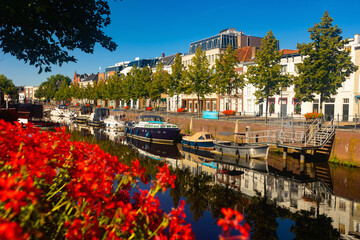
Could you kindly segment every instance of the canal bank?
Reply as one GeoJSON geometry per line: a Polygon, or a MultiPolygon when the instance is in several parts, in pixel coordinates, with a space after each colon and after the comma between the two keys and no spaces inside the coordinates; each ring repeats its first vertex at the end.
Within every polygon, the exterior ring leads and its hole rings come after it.
{"type": "MultiPolygon", "coordinates": [[[[181,133],[186,134],[192,134],[199,131],[205,131],[211,133],[216,139],[230,140],[234,137],[230,136],[219,135],[222,132],[234,132],[236,127],[236,120],[215,120],[191,118],[185,118],[180,115],[179,116],[169,115],[161,115],[169,121],[169,122],[178,124],[181,129],[181,133]]],[[[337,129],[333,140],[331,149],[329,149],[329,154],[323,157],[330,159],[338,159],[340,163],[347,163],[345,162],[355,163],[360,167],[360,130],[348,129],[337,129]]],[[[272,130],[277,128],[273,125],[269,125],[262,123],[243,123],[240,119],[238,126],[238,132],[245,132],[248,127],[248,131],[255,131],[272,130]]],[[[128,112],[127,116],[129,120],[134,120],[140,114],[136,113],[128,112]]],[[[308,154],[313,154],[313,152],[308,152],[308,154]]]]}

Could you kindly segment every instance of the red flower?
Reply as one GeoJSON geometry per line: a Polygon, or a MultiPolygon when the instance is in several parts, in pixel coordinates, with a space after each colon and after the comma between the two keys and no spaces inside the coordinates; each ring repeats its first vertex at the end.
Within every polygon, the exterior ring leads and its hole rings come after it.
{"type": "Polygon", "coordinates": [[[320,118],[324,115],[321,113],[311,112],[313,113],[307,113],[304,115],[306,119],[313,119],[320,118]]]}
{"type": "Polygon", "coordinates": [[[29,235],[26,233],[27,234],[23,234],[23,230],[19,224],[18,223],[9,221],[0,217],[0,239],[13,239],[11,240],[29,239],[29,235]]]}
{"type": "Polygon", "coordinates": [[[223,114],[226,115],[234,115],[235,113],[235,111],[231,110],[227,110],[223,111],[223,114]]]}
{"type": "Polygon", "coordinates": [[[125,109],[129,109],[130,107],[129,106],[125,106],[125,109]]]}
{"type": "Polygon", "coordinates": [[[151,109],[152,111],[152,107],[147,107],[146,110],[150,111],[151,109]]]}
{"type": "Polygon", "coordinates": [[[223,228],[223,235],[228,236],[230,236],[231,229],[235,229],[239,231],[244,239],[248,239],[249,235],[250,227],[247,223],[243,226],[241,224],[243,218],[242,214],[237,211],[230,208],[222,208],[221,211],[224,215],[224,218],[220,218],[217,223],[217,224],[223,228]],[[232,217],[234,216],[235,218],[232,217]]]}
{"type": "Polygon", "coordinates": [[[179,108],[178,107],[177,112],[181,112],[179,113],[184,112],[186,111],[185,108],[179,108]]]}
{"type": "Polygon", "coordinates": [[[162,187],[163,192],[167,190],[166,189],[167,185],[169,185],[173,188],[175,187],[175,183],[176,175],[171,175],[167,165],[166,162],[163,167],[158,167],[159,171],[156,175],[156,183],[162,187]]]}

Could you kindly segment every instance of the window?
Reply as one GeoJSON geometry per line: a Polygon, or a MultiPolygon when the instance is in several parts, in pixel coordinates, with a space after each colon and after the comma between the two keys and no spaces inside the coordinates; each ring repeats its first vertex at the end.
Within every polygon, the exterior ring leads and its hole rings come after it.
{"type": "Polygon", "coordinates": [[[242,99],[238,99],[238,109],[237,107],[238,112],[242,112],[242,99]]]}
{"type": "Polygon", "coordinates": [[[344,98],[343,101],[343,103],[348,104],[349,102],[349,98],[344,98]]]}
{"type": "Polygon", "coordinates": [[[300,64],[295,64],[294,69],[295,73],[298,73],[299,69],[298,71],[298,65],[300,64]]]}
{"type": "Polygon", "coordinates": [[[281,72],[286,73],[287,71],[287,65],[283,65],[281,68],[281,72]]]}
{"type": "Polygon", "coordinates": [[[215,101],[213,101],[212,104],[213,105],[212,108],[213,111],[217,111],[217,102],[215,101]]]}
{"type": "Polygon", "coordinates": [[[206,101],[206,111],[209,111],[210,109],[210,101],[206,101]]]}
{"type": "Polygon", "coordinates": [[[301,114],[301,103],[297,100],[299,99],[294,98],[293,100],[294,108],[294,114],[301,114]]]}

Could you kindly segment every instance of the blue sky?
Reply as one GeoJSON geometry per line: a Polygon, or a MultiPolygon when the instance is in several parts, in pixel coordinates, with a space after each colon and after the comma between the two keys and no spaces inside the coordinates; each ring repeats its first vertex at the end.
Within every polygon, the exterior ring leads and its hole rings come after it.
{"type": "Polygon", "coordinates": [[[12,79],[15,85],[37,86],[48,77],[59,73],[68,76],[72,79],[75,70],[79,73],[97,73],[101,66],[101,71],[119,61],[134,60],[135,57],[146,58],[160,57],[162,53],[169,55],[179,52],[187,52],[191,42],[215,35],[223,29],[230,27],[244,31],[246,35],[262,37],[271,29],[276,37],[280,42],[280,48],[296,49],[297,43],[310,42],[307,30],[320,20],[326,9],[335,22],[343,30],[342,37],[351,39],[356,33],[360,33],[360,1],[315,0],[311,1],[265,1],[205,0],[182,0],[178,1],[170,0],[129,0],[117,1],[109,0],[112,13],[111,18],[113,23],[105,29],[106,34],[112,37],[118,45],[117,51],[111,52],[97,45],[93,54],[86,54],[79,51],[73,52],[79,62],[66,64],[61,67],[53,66],[52,72],[39,74],[37,69],[7,54],[0,53],[0,74],[4,74],[7,78],[12,79]]]}

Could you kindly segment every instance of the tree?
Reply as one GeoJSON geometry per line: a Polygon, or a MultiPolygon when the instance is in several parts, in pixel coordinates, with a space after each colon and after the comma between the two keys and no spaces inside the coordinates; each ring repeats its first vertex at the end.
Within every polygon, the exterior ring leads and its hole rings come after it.
{"type": "Polygon", "coordinates": [[[149,96],[152,101],[160,100],[162,92],[163,93],[165,93],[166,89],[166,83],[168,82],[169,74],[164,69],[164,65],[161,61],[156,68],[156,71],[152,74],[151,85],[149,85],[149,90],[148,88],[149,94],[149,96]]]}
{"type": "Polygon", "coordinates": [[[39,74],[43,69],[47,72],[51,71],[51,65],[56,64],[61,65],[68,62],[76,62],[75,56],[69,55],[68,51],[73,51],[78,49],[86,53],[93,53],[96,42],[103,47],[111,51],[115,50],[117,46],[112,39],[104,34],[103,29],[110,24],[110,9],[107,1],[103,0],[75,1],[64,1],[60,0],[46,1],[37,1],[33,0],[25,1],[2,0],[0,3],[0,47],[4,53],[9,53],[15,57],[39,68],[39,74]]]}
{"type": "Polygon", "coordinates": [[[307,44],[298,44],[297,47],[301,55],[305,56],[305,59],[298,66],[299,77],[295,80],[295,89],[296,97],[302,101],[313,101],[316,93],[320,95],[320,112],[322,112],[322,102],[327,100],[333,95],[337,95],[337,90],[351,73],[355,72],[358,68],[351,62],[350,53],[344,50],[344,45],[348,43],[348,40],[342,40],[341,34],[342,30],[336,25],[332,27],[333,19],[326,10],[319,24],[314,24],[314,27],[309,29],[311,42],[307,44]]]}
{"type": "Polygon", "coordinates": [[[214,76],[212,85],[217,94],[225,95],[229,96],[229,108],[230,106],[230,96],[233,90],[236,90],[244,86],[244,82],[243,78],[238,75],[235,71],[235,67],[238,61],[235,52],[230,44],[229,44],[224,54],[220,55],[220,58],[215,60],[215,69],[216,71],[214,76]]]}
{"type": "Polygon", "coordinates": [[[71,98],[71,96],[69,86],[66,81],[62,81],[62,83],[59,89],[55,94],[55,100],[58,101],[66,101],[71,98]]]}
{"type": "Polygon", "coordinates": [[[192,59],[192,65],[189,65],[189,70],[187,71],[186,78],[187,90],[185,91],[189,94],[196,94],[198,101],[198,116],[202,108],[202,104],[200,104],[200,98],[204,99],[206,95],[212,92],[211,81],[213,76],[212,71],[209,67],[209,63],[207,58],[205,54],[199,46],[196,51],[195,55],[192,59]]]}
{"type": "Polygon", "coordinates": [[[59,74],[56,75],[53,75],[48,78],[47,79],[45,82],[41,83],[38,90],[36,91],[35,96],[37,98],[44,98],[48,101],[55,99],[55,95],[56,93],[60,88],[64,80],[69,87],[71,80],[69,77],[59,74]]]}
{"type": "Polygon", "coordinates": [[[135,99],[136,96],[135,93],[134,89],[135,85],[135,81],[136,75],[139,70],[136,66],[135,64],[126,76],[123,83],[123,98],[127,104],[129,103],[131,99],[135,99]]]}
{"type": "Polygon", "coordinates": [[[136,99],[145,101],[145,99],[149,97],[150,92],[151,82],[152,71],[150,67],[146,67],[141,69],[138,68],[135,74],[133,93],[134,93],[133,99],[135,100],[136,99]]]}
{"type": "Polygon", "coordinates": [[[283,75],[281,72],[280,59],[281,61],[282,52],[278,51],[278,41],[274,36],[271,30],[270,30],[262,41],[262,45],[259,51],[256,52],[255,57],[256,57],[255,61],[256,65],[249,67],[247,71],[246,76],[248,80],[248,83],[253,85],[258,89],[254,92],[258,103],[262,103],[266,98],[266,109],[265,122],[267,122],[267,118],[269,105],[269,97],[280,94],[281,88],[284,87],[289,86],[291,78],[287,75],[283,75]]]}
{"type": "Polygon", "coordinates": [[[0,75],[0,109],[4,100],[4,96],[5,94],[10,95],[11,99],[13,99],[13,100],[18,98],[18,92],[13,83],[12,80],[8,79],[5,75],[1,74],[0,75]]]}
{"type": "MultiPolygon", "coordinates": [[[[178,103],[178,95],[184,92],[185,88],[184,83],[184,68],[181,61],[181,57],[179,53],[177,53],[175,59],[174,63],[171,67],[172,70],[167,83],[167,91],[170,97],[173,97],[175,94],[177,97],[177,105],[178,103]]],[[[179,107],[178,104],[177,107],[179,107]]]]}

